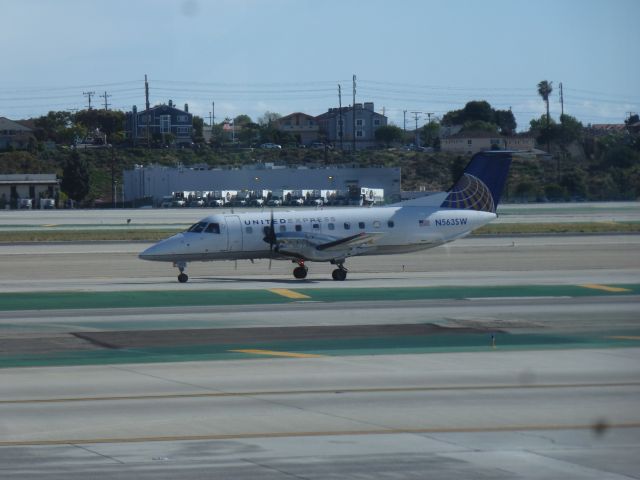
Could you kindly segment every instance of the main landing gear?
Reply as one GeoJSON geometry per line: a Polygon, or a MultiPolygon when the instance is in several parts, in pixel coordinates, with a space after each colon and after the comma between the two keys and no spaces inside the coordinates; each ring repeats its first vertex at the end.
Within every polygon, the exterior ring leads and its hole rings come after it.
{"type": "Polygon", "coordinates": [[[180,263],[174,263],[174,266],[178,268],[180,272],[177,278],[180,283],[186,283],[188,280],[188,276],[183,272],[186,268],[186,263],[182,262],[178,262],[180,263]]]}
{"type": "MultiPolygon", "coordinates": [[[[331,262],[337,265],[337,268],[332,271],[332,278],[337,281],[344,281],[347,276],[347,270],[344,266],[342,262],[331,262]]],[[[293,262],[299,265],[293,270],[293,274],[296,279],[302,279],[306,278],[308,272],[308,268],[306,267],[303,259],[300,259],[293,262]]]]}
{"type": "Polygon", "coordinates": [[[308,270],[309,269],[305,266],[303,258],[299,260],[297,260],[298,266],[293,270],[293,274],[296,279],[302,279],[306,278],[308,270]]]}
{"type": "Polygon", "coordinates": [[[347,275],[347,271],[343,264],[338,264],[338,268],[334,269],[332,272],[332,276],[333,280],[339,281],[343,281],[346,279],[347,275]]]}

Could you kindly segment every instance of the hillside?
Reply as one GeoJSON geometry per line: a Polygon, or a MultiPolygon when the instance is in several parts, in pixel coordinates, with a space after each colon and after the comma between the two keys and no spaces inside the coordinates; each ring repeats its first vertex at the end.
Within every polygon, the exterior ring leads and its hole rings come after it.
{"type": "MultiPolygon", "coordinates": [[[[123,170],[132,168],[137,164],[185,165],[234,166],[264,162],[289,165],[326,165],[345,164],[365,166],[402,167],[402,189],[436,191],[448,188],[454,177],[460,173],[470,157],[439,152],[433,153],[407,151],[400,149],[370,150],[359,152],[355,155],[334,151],[321,151],[292,148],[280,150],[244,149],[214,149],[203,147],[196,150],[126,148],[79,150],[79,157],[87,161],[90,173],[90,191],[84,203],[88,206],[111,201],[111,173],[113,168],[116,181],[121,184],[123,170]]],[[[582,200],[634,200],[640,198],[640,154],[634,149],[614,142],[607,149],[587,155],[565,155],[561,160],[530,157],[515,158],[505,194],[507,201],[582,200]]],[[[74,150],[60,148],[54,150],[34,152],[20,151],[0,153],[0,174],[21,173],[55,173],[62,177],[63,167],[74,150]]]]}

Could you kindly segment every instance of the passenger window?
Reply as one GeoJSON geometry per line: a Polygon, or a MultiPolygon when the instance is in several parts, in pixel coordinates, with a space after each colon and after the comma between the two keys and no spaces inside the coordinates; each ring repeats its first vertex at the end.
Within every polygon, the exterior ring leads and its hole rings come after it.
{"type": "Polygon", "coordinates": [[[380,228],[381,226],[381,222],[379,221],[374,221],[373,223],[373,227],[376,228],[380,228]]]}
{"type": "Polygon", "coordinates": [[[314,230],[318,230],[320,229],[320,225],[318,223],[314,223],[312,226],[312,227],[314,230]]]}
{"type": "Polygon", "coordinates": [[[187,232],[196,233],[200,233],[203,231],[207,224],[206,222],[198,222],[190,227],[187,232]]]}
{"type": "Polygon", "coordinates": [[[299,232],[302,231],[302,226],[298,224],[299,225],[295,225],[295,231],[299,232]]]}
{"type": "Polygon", "coordinates": [[[387,224],[389,228],[393,228],[394,226],[394,222],[393,220],[389,220],[387,223],[387,224]]]}
{"type": "Polygon", "coordinates": [[[365,222],[359,222],[359,224],[358,225],[360,229],[365,229],[365,222]]]}
{"type": "Polygon", "coordinates": [[[328,230],[334,230],[335,228],[335,224],[333,223],[328,223],[328,230]]]}
{"type": "Polygon", "coordinates": [[[245,230],[247,234],[251,234],[253,231],[253,230],[251,226],[247,226],[245,229],[245,230]]]}
{"type": "Polygon", "coordinates": [[[211,223],[206,227],[205,231],[206,233],[210,233],[219,234],[220,232],[219,224],[217,223],[211,223]]]}
{"type": "Polygon", "coordinates": [[[282,232],[286,232],[286,225],[280,225],[279,227],[279,231],[282,232]]]}
{"type": "Polygon", "coordinates": [[[351,226],[349,222],[345,222],[344,224],[344,228],[345,230],[349,230],[351,226]]]}

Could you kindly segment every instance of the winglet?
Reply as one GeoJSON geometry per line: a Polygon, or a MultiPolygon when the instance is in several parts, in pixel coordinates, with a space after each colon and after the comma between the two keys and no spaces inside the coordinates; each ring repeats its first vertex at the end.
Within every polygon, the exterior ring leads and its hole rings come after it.
{"type": "Polygon", "coordinates": [[[503,191],[512,159],[512,152],[506,151],[484,151],[474,155],[461,176],[447,192],[448,194],[441,206],[443,208],[463,209],[495,212],[503,191]]]}

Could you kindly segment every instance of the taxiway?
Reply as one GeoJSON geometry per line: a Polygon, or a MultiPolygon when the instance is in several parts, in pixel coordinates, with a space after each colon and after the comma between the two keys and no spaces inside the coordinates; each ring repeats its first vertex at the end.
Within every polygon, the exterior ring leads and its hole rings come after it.
{"type": "Polygon", "coordinates": [[[640,274],[640,235],[470,238],[419,254],[351,259],[349,280],[336,286],[326,266],[312,264],[308,281],[291,280],[289,262],[259,263],[210,263],[189,265],[190,283],[179,285],[170,266],[139,261],[136,256],[145,244],[18,245],[1,247],[0,316],[0,380],[0,477],[16,479],[51,478],[266,478],[537,478],[636,479],[640,464],[640,317],[638,313],[640,274]],[[227,297],[224,302],[154,306],[151,295],[165,295],[163,301],[227,297]],[[51,299],[44,307],[30,307],[19,299],[51,299]],[[276,299],[282,290],[310,297],[276,299]],[[129,305],[104,304],[104,298],[120,298],[129,305]],[[68,298],[85,303],[69,309],[68,298]],[[330,300],[333,291],[344,299],[330,300]]]}

